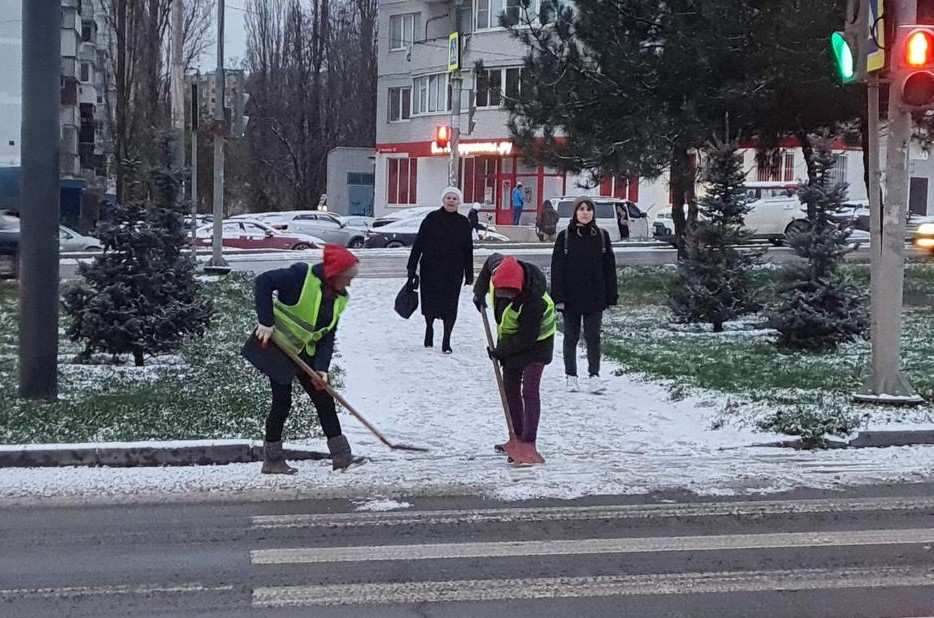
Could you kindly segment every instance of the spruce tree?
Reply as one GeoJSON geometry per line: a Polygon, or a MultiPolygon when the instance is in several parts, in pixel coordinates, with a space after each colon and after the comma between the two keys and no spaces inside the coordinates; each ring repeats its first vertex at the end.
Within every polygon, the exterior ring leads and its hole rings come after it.
{"type": "Polygon", "coordinates": [[[187,252],[188,242],[183,222],[188,204],[178,198],[181,190],[182,170],[171,167],[172,139],[163,135],[158,142],[159,164],[147,170],[138,162],[129,164],[127,202],[116,206],[111,216],[97,226],[97,235],[103,246],[103,253],[88,264],[82,264],[79,270],[82,280],[68,289],[64,296],[65,313],[70,317],[67,333],[71,340],[85,343],[84,357],[94,353],[132,354],[136,365],[143,366],[145,356],[176,352],[186,340],[203,334],[212,317],[213,303],[201,295],[201,288],[195,277],[195,262],[187,252]]]}
{"type": "Polygon", "coordinates": [[[829,140],[820,140],[812,164],[815,172],[813,180],[800,186],[798,192],[801,202],[808,205],[808,211],[813,214],[807,230],[793,235],[788,239],[788,244],[803,261],[786,266],[780,276],[780,299],[769,311],[769,322],[780,334],[779,345],[787,348],[821,351],[833,350],[841,343],[864,336],[868,327],[868,319],[862,293],[840,272],[839,267],[845,255],[853,250],[849,242],[851,230],[836,223],[831,216],[840,211],[847,196],[846,183],[835,181],[833,171],[836,162],[829,140]]]}
{"type": "Polygon", "coordinates": [[[752,234],[744,228],[744,218],[750,208],[745,186],[745,174],[742,169],[742,160],[735,143],[716,143],[709,149],[708,192],[699,202],[700,220],[689,228],[685,241],[686,257],[679,262],[677,276],[670,291],[669,305],[677,322],[685,323],[711,323],[715,332],[722,332],[724,323],[758,309],[750,279],[751,270],[758,260],[760,253],[739,250],[739,246],[749,241],[752,234]]]}

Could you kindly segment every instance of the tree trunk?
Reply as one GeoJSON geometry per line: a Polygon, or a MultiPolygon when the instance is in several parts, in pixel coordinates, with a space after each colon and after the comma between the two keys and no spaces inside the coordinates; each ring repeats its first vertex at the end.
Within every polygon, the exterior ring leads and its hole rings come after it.
{"type": "MultiPolygon", "coordinates": [[[[812,142],[807,132],[802,130],[796,135],[801,145],[807,167],[808,179],[808,185],[813,186],[817,181],[817,172],[814,160],[815,154],[812,142]]],[[[813,222],[816,218],[816,207],[814,203],[806,203],[807,217],[809,222],[813,222]]]]}
{"type": "Polygon", "coordinates": [[[133,353],[134,363],[136,367],[144,367],[144,354],[142,348],[134,348],[133,353]]]}
{"type": "Polygon", "coordinates": [[[690,159],[687,148],[682,145],[677,145],[672,153],[670,168],[670,181],[672,200],[672,217],[674,225],[675,242],[677,247],[679,260],[686,258],[686,250],[684,241],[687,229],[687,223],[684,208],[688,192],[688,182],[690,159]]]}

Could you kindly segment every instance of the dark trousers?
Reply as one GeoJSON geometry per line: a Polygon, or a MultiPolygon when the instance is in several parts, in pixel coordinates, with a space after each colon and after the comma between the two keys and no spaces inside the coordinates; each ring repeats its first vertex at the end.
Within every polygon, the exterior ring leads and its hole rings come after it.
{"type": "Polygon", "coordinates": [[[584,338],[587,350],[589,376],[598,376],[600,372],[602,312],[583,314],[564,311],[564,336],[563,351],[566,375],[577,376],[577,348],[581,333],[581,324],[583,323],[584,338]]]}
{"type": "MultiPolygon", "coordinates": [[[[272,406],[265,425],[265,441],[270,442],[281,442],[283,428],[292,406],[292,385],[279,383],[271,381],[272,399],[272,406]]],[[[341,427],[336,411],[335,401],[325,390],[318,391],[314,389],[309,377],[300,374],[297,378],[302,387],[309,396],[316,410],[322,428],[327,438],[333,438],[341,435],[341,427]]]]}
{"type": "MultiPolygon", "coordinates": [[[[446,350],[451,349],[451,337],[457,316],[456,314],[442,318],[443,326],[443,334],[442,349],[446,350]]],[[[424,344],[427,348],[433,346],[434,334],[434,322],[435,318],[431,317],[425,316],[426,325],[425,340],[424,344]]]]}
{"type": "Polygon", "coordinates": [[[518,226],[520,223],[521,216],[523,211],[523,207],[514,207],[513,212],[513,225],[518,226]]]}
{"type": "Polygon", "coordinates": [[[540,384],[545,365],[541,363],[532,363],[521,368],[504,368],[503,373],[504,383],[509,411],[516,437],[523,442],[536,442],[541,409],[540,398],[540,384]]]}

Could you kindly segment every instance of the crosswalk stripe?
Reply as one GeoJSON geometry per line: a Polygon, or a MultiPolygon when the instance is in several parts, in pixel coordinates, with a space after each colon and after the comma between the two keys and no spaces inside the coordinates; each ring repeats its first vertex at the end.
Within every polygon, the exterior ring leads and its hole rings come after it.
{"type": "Polygon", "coordinates": [[[0,600],[23,598],[69,598],[93,596],[137,595],[199,593],[229,592],[235,590],[234,586],[226,585],[209,586],[193,583],[174,585],[121,585],[99,586],[82,586],[35,588],[0,589],[0,600]]]}
{"type": "Polygon", "coordinates": [[[371,526],[432,525],[467,523],[502,523],[551,521],[713,517],[720,516],[757,516],[795,514],[873,512],[880,511],[926,511],[934,509],[934,497],[913,498],[825,499],[782,501],[752,501],[676,504],[625,505],[601,506],[476,509],[364,513],[265,515],[252,517],[252,526],[261,529],[292,528],[347,528],[371,526]]]}
{"type": "Polygon", "coordinates": [[[928,543],[934,542],[934,529],[840,531],[691,536],[531,541],[488,542],[304,548],[251,550],[251,559],[254,564],[301,564],[406,560],[451,559],[576,555],[731,550],[813,547],[832,547],[928,543]]]}
{"type": "Polygon", "coordinates": [[[834,589],[934,586],[934,574],[925,569],[888,567],[882,568],[821,569],[663,574],[616,576],[444,581],[321,585],[256,588],[252,598],[253,606],[266,608],[308,606],[407,604],[429,603],[651,595],[668,595],[780,591],[793,590],[808,591],[834,589]]]}

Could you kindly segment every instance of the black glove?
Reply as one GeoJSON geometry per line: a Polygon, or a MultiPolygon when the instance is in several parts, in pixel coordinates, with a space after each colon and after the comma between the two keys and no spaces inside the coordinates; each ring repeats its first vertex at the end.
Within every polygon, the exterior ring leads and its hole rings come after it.
{"type": "Polygon", "coordinates": [[[483,312],[486,308],[486,300],[484,296],[479,296],[475,295],[473,298],[473,303],[479,312],[483,312]]]}
{"type": "Polygon", "coordinates": [[[417,290],[419,286],[420,281],[418,276],[413,273],[409,273],[407,284],[409,288],[413,290],[417,290]]]}
{"type": "Polygon", "coordinates": [[[499,355],[497,351],[493,348],[489,347],[487,347],[487,351],[488,355],[491,360],[497,361],[501,360],[499,355]]]}

